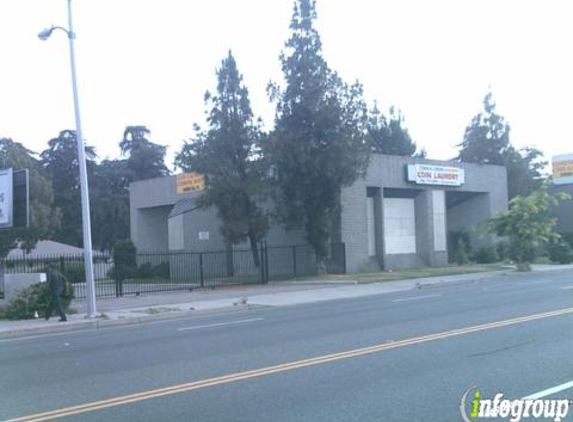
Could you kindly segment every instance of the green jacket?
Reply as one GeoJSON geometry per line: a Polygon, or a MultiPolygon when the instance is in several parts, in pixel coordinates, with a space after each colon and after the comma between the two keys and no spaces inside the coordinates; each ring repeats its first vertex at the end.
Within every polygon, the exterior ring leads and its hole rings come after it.
{"type": "Polygon", "coordinates": [[[65,286],[67,282],[67,278],[58,270],[52,270],[47,273],[47,281],[49,284],[51,291],[58,294],[62,294],[64,292],[65,286]]]}

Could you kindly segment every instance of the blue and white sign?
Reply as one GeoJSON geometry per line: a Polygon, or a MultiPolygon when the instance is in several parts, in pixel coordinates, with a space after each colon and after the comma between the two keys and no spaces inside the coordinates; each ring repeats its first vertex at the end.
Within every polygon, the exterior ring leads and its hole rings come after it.
{"type": "Polygon", "coordinates": [[[13,176],[12,169],[4,169],[0,171],[0,228],[9,228],[13,226],[13,176]]]}

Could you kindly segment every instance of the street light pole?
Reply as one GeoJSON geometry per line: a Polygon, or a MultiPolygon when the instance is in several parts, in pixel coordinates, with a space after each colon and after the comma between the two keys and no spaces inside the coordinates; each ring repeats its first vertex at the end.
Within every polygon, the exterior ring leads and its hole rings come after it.
{"type": "Polygon", "coordinates": [[[95,286],[93,274],[93,260],[91,230],[89,196],[85,150],[82,133],[78,92],[75,59],[75,55],[74,44],[75,34],[73,30],[72,13],[72,0],[68,0],[68,29],[60,27],[53,27],[40,33],[39,38],[43,40],[47,39],[55,29],[60,29],[67,33],[69,44],[73,94],[76,128],[76,135],[78,154],[78,161],[80,173],[83,237],[85,274],[86,282],[87,318],[96,318],[96,307],[95,286]]]}

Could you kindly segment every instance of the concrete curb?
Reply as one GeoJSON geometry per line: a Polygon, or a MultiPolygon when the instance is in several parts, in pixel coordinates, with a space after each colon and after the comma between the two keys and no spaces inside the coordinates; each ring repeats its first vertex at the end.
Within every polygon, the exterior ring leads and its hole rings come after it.
{"type": "Polygon", "coordinates": [[[462,280],[456,280],[450,281],[441,279],[436,281],[420,283],[416,283],[415,289],[429,288],[436,287],[442,287],[445,285],[460,285],[473,283],[486,282],[494,282],[493,277],[506,276],[517,274],[514,270],[502,270],[502,271],[479,273],[477,272],[475,277],[462,280]],[[484,275],[481,277],[477,277],[477,274],[484,275]]]}
{"type": "MultiPolygon", "coordinates": [[[[0,339],[6,339],[31,336],[92,330],[180,319],[198,315],[225,313],[232,311],[236,311],[293,305],[294,303],[283,304],[279,303],[256,303],[257,297],[261,297],[285,294],[300,293],[304,290],[288,292],[261,294],[251,296],[245,295],[246,303],[241,302],[242,298],[227,298],[234,304],[224,303],[208,308],[189,310],[180,308],[166,313],[136,315],[137,310],[191,305],[195,302],[185,303],[175,303],[106,311],[113,317],[108,319],[101,318],[94,320],[76,320],[66,324],[58,324],[46,326],[22,327],[0,331],[0,339]]],[[[337,280],[331,283],[323,281],[291,282],[302,286],[308,284],[329,286],[338,285],[342,288],[356,286],[362,286],[367,287],[375,284],[398,283],[403,282],[402,287],[393,286],[384,292],[377,292],[371,294],[381,294],[420,289],[426,289],[482,282],[494,282],[501,276],[519,277],[531,273],[521,273],[509,268],[504,270],[460,275],[430,277],[425,279],[407,279],[387,281],[376,283],[360,283],[354,280],[337,280]],[[456,279],[454,278],[468,276],[464,279],[456,279]]],[[[344,297],[331,297],[327,296],[308,301],[302,300],[300,304],[316,303],[333,300],[344,299],[344,297]]],[[[537,269],[532,272],[542,273],[553,270],[568,270],[569,266],[537,269]]],[[[362,296],[351,296],[349,298],[362,296]]],[[[212,302],[208,300],[202,302],[212,302]]]]}
{"type": "Polygon", "coordinates": [[[21,328],[8,331],[0,332],[0,340],[12,339],[15,338],[33,336],[55,334],[63,334],[71,332],[97,330],[132,325],[181,319],[191,316],[206,315],[213,315],[235,311],[243,311],[267,308],[270,306],[251,304],[237,304],[239,305],[208,309],[189,311],[180,311],[167,314],[146,315],[115,319],[110,319],[99,317],[94,320],[76,321],[66,324],[53,325],[42,327],[21,328]]]}
{"type": "Polygon", "coordinates": [[[304,280],[302,281],[296,281],[278,282],[275,284],[288,285],[295,285],[299,286],[312,285],[322,285],[329,286],[338,285],[342,286],[349,285],[355,285],[362,284],[355,280],[316,280],[318,281],[310,280],[304,280]]]}

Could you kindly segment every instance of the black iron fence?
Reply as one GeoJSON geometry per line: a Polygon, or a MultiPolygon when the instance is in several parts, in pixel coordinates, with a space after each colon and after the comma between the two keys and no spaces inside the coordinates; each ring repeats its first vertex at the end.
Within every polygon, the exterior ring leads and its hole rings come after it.
{"type": "MultiPolygon", "coordinates": [[[[258,284],[315,275],[317,271],[316,257],[313,249],[308,245],[285,246],[268,246],[263,243],[254,251],[250,249],[229,249],[222,251],[190,252],[141,252],[115,266],[112,255],[99,254],[95,256],[93,264],[96,296],[100,298],[143,294],[147,293],[208,288],[223,286],[249,284],[258,284]]],[[[5,273],[21,273],[46,272],[48,263],[56,262],[60,270],[74,286],[75,295],[79,300],[86,297],[85,269],[82,255],[52,256],[46,255],[32,259],[20,258],[11,258],[4,261],[3,269],[5,273]]],[[[327,272],[331,274],[346,273],[345,250],[344,244],[332,244],[330,256],[326,261],[327,272]]]]}

